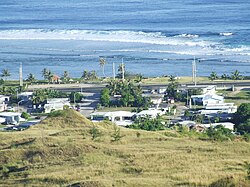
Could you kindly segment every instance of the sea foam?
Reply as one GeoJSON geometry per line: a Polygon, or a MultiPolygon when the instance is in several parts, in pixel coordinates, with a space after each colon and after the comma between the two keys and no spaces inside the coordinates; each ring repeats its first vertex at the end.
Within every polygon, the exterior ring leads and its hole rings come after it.
{"type": "Polygon", "coordinates": [[[0,39],[17,40],[79,40],[100,41],[117,42],[140,43],[162,45],[169,45],[194,46],[207,47],[215,44],[214,42],[206,41],[199,40],[199,41],[185,39],[188,38],[196,38],[199,36],[193,35],[183,35],[183,38],[168,37],[164,35],[160,32],[153,32],[131,31],[109,31],[87,30],[55,30],[33,29],[26,30],[4,30],[0,31],[0,39]]]}
{"type": "Polygon", "coordinates": [[[232,36],[234,34],[230,32],[223,32],[218,34],[221,36],[232,36]]]}

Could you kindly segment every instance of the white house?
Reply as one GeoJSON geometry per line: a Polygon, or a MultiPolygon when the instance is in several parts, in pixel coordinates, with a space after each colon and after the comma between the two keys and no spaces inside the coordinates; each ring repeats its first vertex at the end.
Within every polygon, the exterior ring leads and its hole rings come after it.
{"type": "Polygon", "coordinates": [[[111,121],[115,123],[116,125],[123,126],[131,125],[133,123],[133,119],[136,113],[131,112],[127,111],[115,111],[113,112],[109,112],[105,114],[105,117],[109,119],[111,121]]]}
{"type": "Polygon", "coordinates": [[[48,99],[46,104],[44,106],[44,112],[46,113],[50,113],[51,111],[58,110],[63,110],[63,107],[66,106],[70,106],[70,103],[68,98],[54,98],[52,99],[48,99]]]}
{"type": "Polygon", "coordinates": [[[105,119],[109,120],[117,125],[122,126],[132,125],[134,117],[136,113],[125,111],[115,111],[113,112],[97,112],[90,114],[90,116],[91,120],[95,122],[96,121],[100,121],[105,119]]]}
{"type": "Polygon", "coordinates": [[[143,97],[149,97],[150,98],[150,102],[151,102],[155,105],[159,106],[159,104],[161,104],[163,102],[164,94],[142,94],[143,97]]]}
{"type": "Polygon", "coordinates": [[[210,95],[206,94],[208,95],[204,95],[202,102],[203,100],[203,106],[214,104],[219,104],[224,103],[224,98],[225,97],[214,94],[210,95]]]}
{"type": "Polygon", "coordinates": [[[231,130],[234,130],[234,125],[236,125],[230,122],[222,122],[218,123],[214,123],[208,124],[203,124],[201,125],[207,128],[211,127],[215,127],[219,125],[223,125],[222,126],[231,130]]]}
{"type": "Polygon", "coordinates": [[[0,112],[0,117],[5,119],[5,122],[3,122],[7,124],[11,124],[15,125],[22,121],[26,121],[25,120],[24,118],[21,118],[21,113],[9,112],[2,112],[1,114],[0,112]]]}
{"type": "Polygon", "coordinates": [[[224,98],[225,97],[214,94],[210,95],[212,94],[205,94],[203,95],[192,95],[191,98],[192,99],[194,103],[202,103],[203,105],[204,106],[214,104],[220,104],[224,103],[224,98]]]}
{"type": "Polygon", "coordinates": [[[159,114],[160,116],[163,115],[166,111],[164,110],[154,109],[150,109],[148,110],[144,110],[140,112],[137,114],[135,115],[138,117],[146,117],[148,116],[150,118],[156,118],[159,114]]]}
{"type": "Polygon", "coordinates": [[[208,110],[218,110],[225,113],[229,113],[228,114],[237,112],[237,106],[234,106],[234,103],[219,103],[217,104],[209,104],[205,106],[205,109],[208,110]]]}
{"type": "Polygon", "coordinates": [[[90,114],[90,119],[94,122],[101,121],[106,119],[105,116],[105,114],[108,112],[95,112],[90,114]]]}

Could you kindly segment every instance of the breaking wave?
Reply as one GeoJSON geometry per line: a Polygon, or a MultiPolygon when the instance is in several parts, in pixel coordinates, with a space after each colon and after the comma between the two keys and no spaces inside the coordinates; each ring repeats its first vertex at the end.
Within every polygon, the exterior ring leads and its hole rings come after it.
{"type": "Polygon", "coordinates": [[[230,32],[223,32],[218,34],[221,36],[232,36],[234,34],[230,32]]]}
{"type": "Polygon", "coordinates": [[[160,32],[125,31],[108,31],[86,30],[55,30],[33,29],[27,29],[25,30],[4,30],[0,31],[0,39],[17,40],[81,40],[98,41],[119,42],[136,43],[140,43],[162,45],[171,45],[194,46],[207,47],[217,44],[213,42],[201,40],[191,40],[187,38],[197,38],[200,36],[196,35],[187,34],[179,35],[182,37],[168,37],[160,32]]]}
{"type": "Polygon", "coordinates": [[[174,37],[178,37],[189,38],[199,38],[199,35],[195,34],[181,34],[174,37]]]}

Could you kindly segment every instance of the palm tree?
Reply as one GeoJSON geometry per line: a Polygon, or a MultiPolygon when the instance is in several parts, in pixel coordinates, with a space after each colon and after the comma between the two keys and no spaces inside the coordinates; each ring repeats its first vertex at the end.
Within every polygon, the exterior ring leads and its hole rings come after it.
{"type": "Polygon", "coordinates": [[[105,69],[104,67],[106,63],[106,60],[104,58],[100,58],[99,61],[99,63],[102,68],[103,76],[106,77],[105,75],[105,71],[104,73],[105,69]]]}
{"type": "Polygon", "coordinates": [[[48,76],[49,70],[46,68],[45,67],[42,71],[42,75],[46,81],[48,78],[48,76]]]}
{"type": "Polygon", "coordinates": [[[54,77],[53,73],[49,70],[47,76],[48,81],[49,83],[52,82],[53,77],[54,77]]]}
{"type": "Polygon", "coordinates": [[[68,71],[64,71],[63,75],[63,79],[65,79],[65,80],[69,78],[69,74],[68,71]]]}
{"type": "Polygon", "coordinates": [[[173,83],[174,82],[176,81],[176,77],[174,75],[170,75],[168,81],[173,83]]]}
{"type": "Polygon", "coordinates": [[[88,76],[89,74],[87,70],[84,70],[82,74],[81,78],[86,79],[90,78],[88,76]]]}
{"type": "Polygon", "coordinates": [[[224,74],[221,75],[221,79],[225,80],[228,79],[228,75],[224,73],[224,74]]]}
{"type": "Polygon", "coordinates": [[[213,81],[217,79],[218,79],[217,73],[213,71],[208,78],[209,78],[209,80],[213,81]]]}
{"type": "Polygon", "coordinates": [[[11,75],[8,69],[3,69],[2,72],[1,77],[4,77],[6,82],[7,78],[8,77],[11,75]]]}
{"type": "Polygon", "coordinates": [[[238,70],[234,70],[236,71],[232,72],[231,78],[234,80],[240,80],[242,76],[241,76],[239,71],[238,70]]]}
{"type": "Polygon", "coordinates": [[[36,81],[36,79],[34,75],[35,74],[30,73],[27,78],[26,81],[30,82],[30,84],[31,84],[36,81]]]}

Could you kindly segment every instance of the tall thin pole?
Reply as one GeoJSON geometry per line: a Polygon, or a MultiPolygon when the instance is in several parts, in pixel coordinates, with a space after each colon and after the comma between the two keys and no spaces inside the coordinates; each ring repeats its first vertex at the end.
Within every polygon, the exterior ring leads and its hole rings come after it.
{"type": "Polygon", "coordinates": [[[113,78],[115,81],[115,63],[113,61],[113,78]]]}
{"type": "Polygon", "coordinates": [[[23,81],[22,68],[22,62],[20,63],[19,72],[19,77],[20,81],[19,79],[20,83],[21,88],[23,85],[23,81]]]}
{"type": "Polygon", "coordinates": [[[195,69],[194,74],[195,85],[196,87],[197,82],[196,75],[197,71],[196,66],[196,62],[194,57],[194,71],[195,69]]]}
{"type": "Polygon", "coordinates": [[[122,79],[123,83],[125,79],[124,72],[124,68],[123,57],[122,60],[122,79]]]}
{"type": "Polygon", "coordinates": [[[194,61],[192,63],[192,80],[194,83],[196,87],[197,82],[196,77],[197,70],[196,69],[196,63],[195,58],[194,56],[194,61]]]}

